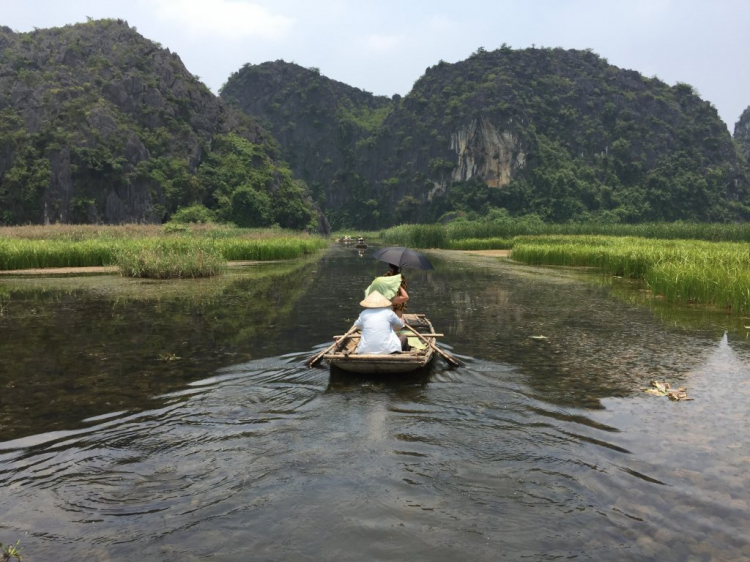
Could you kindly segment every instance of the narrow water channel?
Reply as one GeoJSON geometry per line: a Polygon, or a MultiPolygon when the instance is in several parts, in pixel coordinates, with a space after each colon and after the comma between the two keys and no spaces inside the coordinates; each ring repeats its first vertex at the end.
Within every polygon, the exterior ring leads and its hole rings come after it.
{"type": "Polygon", "coordinates": [[[450,370],[442,360],[415,376],[372,378],[305,368],[303,362],[357,317],[362,290],[384,265],[351,249],[337,247],[312,259],[248,267],[211,280],[154,283],[110,276],[0,279],[0,543],[21,542],[27,560],[157,561],[216,560],[542,560],[568,558],[595,560],[750,560],[748,471],[750,467],[750,344],[741,322],[723,315],[637,303],[637,290],[590,282],[571,270],[536,268],[452,252],[429,253],[435,271],[408,271],[410,311],[429,314],[446,347],[466,361],[466,368],[450,370]],[[687,387],[691,402],[673,402],[640,391],[653,379],[687,387]]]}

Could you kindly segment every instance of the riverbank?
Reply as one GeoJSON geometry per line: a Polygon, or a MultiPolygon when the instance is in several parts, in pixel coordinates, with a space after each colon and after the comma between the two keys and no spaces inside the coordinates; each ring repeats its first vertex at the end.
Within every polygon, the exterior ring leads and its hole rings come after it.
{"type": "Polygon", "coordinates": [[[472,255],[476,255],[488,257],[506,258],[510,257],[512,250],[504,249],[496,249],[494,250],[461,250],[461,252],[467,254],[472,255]]]}

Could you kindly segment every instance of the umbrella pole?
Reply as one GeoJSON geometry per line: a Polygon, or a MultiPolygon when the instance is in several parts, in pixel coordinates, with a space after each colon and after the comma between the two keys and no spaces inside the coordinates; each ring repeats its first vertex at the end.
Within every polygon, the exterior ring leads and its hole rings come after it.
{"type": "Polygon", "coordinates": [[[463,363],[456,358],[450,354],[442,350],[434,343],[423,336],[423,335],[407,324],[405,324],[405,327],[421,339],[425,343],[431,347],[436,351],[449,362],[452,366],[457,367],[463,366],[463,363]]]}

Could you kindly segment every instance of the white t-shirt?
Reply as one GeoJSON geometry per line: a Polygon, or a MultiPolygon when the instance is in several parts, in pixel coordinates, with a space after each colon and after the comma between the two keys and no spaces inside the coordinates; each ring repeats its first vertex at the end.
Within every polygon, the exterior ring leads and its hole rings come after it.
{"type": "Polygon", "coordinates": [[[394,329],[400,329],[405,326],[404,322],[389,308],[364,309],[353,325],[361,329],[361,337],[355,353],[361,354],[389,354],[394,352],[401,351],[401,343],[394,329]]]}

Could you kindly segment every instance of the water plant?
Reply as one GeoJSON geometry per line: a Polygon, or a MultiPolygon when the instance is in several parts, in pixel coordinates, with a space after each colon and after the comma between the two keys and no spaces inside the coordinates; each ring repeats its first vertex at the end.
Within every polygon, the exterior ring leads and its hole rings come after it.
{"type": "Polygon", "coordinates": [[[0,541],[0,551],[2,554],[2,558],[0,562],[8,562],[11,558],[15,558],[18,560],[22,560],[23,556],[20,554],[23,549],[19,547],[20,541],[21,540],[17,540],[15,545],[4,545],[0,541]]]}
{"type": "Polygon", "coordinates": [[[115,253],[115,261],[122,274],[127,276],[159,279],[208,277],[221,273],[226,265],[224,258],[216,248],[187,246],[181,248],[174,245],[138,248],[122,248],[115,253]]]}

